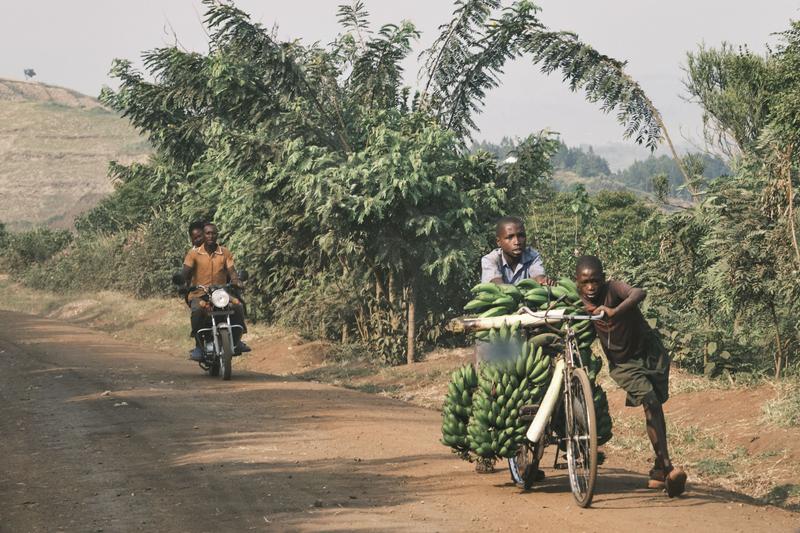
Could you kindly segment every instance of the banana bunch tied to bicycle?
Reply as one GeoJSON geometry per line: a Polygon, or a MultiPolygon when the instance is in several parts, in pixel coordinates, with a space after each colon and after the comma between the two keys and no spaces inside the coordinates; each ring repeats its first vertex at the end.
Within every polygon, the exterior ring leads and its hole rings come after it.
{"type": "MultiPolygon", "coordinates": [[[[513,457],[524,438],[528,423],[519,417],[522,406],[540,403],[550,381],[552,356],[558,353],[561,336],[544,328],[533,330],[526,334],[515,325],[504,325],[499,328],[478,332],[476,338],[494,344],[509,356],[495,362],[481,362],[477,373],[471,365],[466,365],[453,373],[443,411],[442,442],[464,459],[486,461],[499,457],[513,457]]],[[[534,280],[524,280],[515,286],[481,283],[472,288],[473,297],[464,310],[484,318],[514,314],[524,305],[533,310],[548,310],[563,309],[565,313],[586,313],[573,282],[565,278],[560,280],[556,286],[542,286],[534,280]]],[[[612,437],[612,424],[605,392],[595,381],[603,361],[592,353],[591,345],[595,338],[594,328],[588,320],[574,323],[582,362],[593,385],[599,445],[607,442],[612,437]]]]}

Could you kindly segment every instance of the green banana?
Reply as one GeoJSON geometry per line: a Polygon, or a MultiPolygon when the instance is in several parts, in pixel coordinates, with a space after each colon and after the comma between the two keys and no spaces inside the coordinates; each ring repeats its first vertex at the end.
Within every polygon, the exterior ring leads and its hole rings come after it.
{"type": "Polygon", "coordinates": [[[522,300],[523,296],[519,289],[513,285],[508,285],[504,284],[499,286],[500,290],[505,294],[511,297],[516,300],[522,300]]]}
{"type": "Polygon", "coordinates": [[[505,306],[510,305],[515,303],[514,297],[506,295],[505,295],[494,298],[493,305],[498,306],[505,306]]]}
{"type": "Polygon", "coordinates": [[[536,280],[528,278],[517,283],[516,287],[522,291],[533,289],[541,287],[541,286],[536,280]]]}
{"type": "Polygon", "coordinates": [[[477,294],[481,292],[492,292],[496,294],[500,294],[501,292],[499,287],[497,284],[490,282],[483,282],[485,283],[480,283],[472,287],[471,291],[473,294],[477,294]]]}
{"type": "Polygon", "coordinates": [[[480,309],[490,306],[493,303],[478,299],[473,299],[464,306],[464,311],[469,311],[473,310],[480,309]]]}
{"type": "Polygon", "coordinates": [[[578,294],[577,286],[573,281],[568,278],[562,278],[558,280],[558,285],[559,285],[567,290],[572,293],[578,294]]]}
{"type": "Polygon", "coordinates": [[[498,316],[501,316],[508,313],[507,308],[503,306],[496,306],[484,312],[479,315],[480,318],[486,318],[498,316]]]}
{"type": "Polygon", "coordinates": [[[500,294],[493,292],[478,292],[474,299],[484,301],[490,303],[494,301],[500,294]]]}

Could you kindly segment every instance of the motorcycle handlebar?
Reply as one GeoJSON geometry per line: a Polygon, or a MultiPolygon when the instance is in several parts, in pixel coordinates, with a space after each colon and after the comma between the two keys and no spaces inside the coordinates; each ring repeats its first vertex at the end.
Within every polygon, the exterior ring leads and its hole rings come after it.
{"type": "Polygon", "coordinates": [[[222,285],[211,285],[207,286],[201,285],[196,285],[188,287],[188,292],[192,292],[196,290],[201,289],[207,292],[211,292],[218,289],[233,290],[243,290],[243,286],[236,286],[229,283],[222,285]]]}

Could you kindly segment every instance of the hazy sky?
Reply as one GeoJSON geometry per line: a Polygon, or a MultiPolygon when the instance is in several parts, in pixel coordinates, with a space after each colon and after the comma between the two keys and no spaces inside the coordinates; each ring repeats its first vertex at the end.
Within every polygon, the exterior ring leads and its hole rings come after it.
{"type": "MultiPolygon", "coordinates": [[[[760,2],[737,0],[538,0],[541,20],[551,28],[571,30],[605,54],[628,61],[628,72],[637,79],[662,113],[675,138],[700,139],[701,117],[696,105],[683,101],[682,70],[686,52],[697,48],[699,42],[715,47],[723,41],[750,46],[754,51],[763,51],[765,42],[775,43],[773,33],[787,29],[790,19],[799,18],[800,0],[767,0],[760,2]]],[[[38,81],[69,87],[96,97],[104,83],[113,85],[107,74],[114,57],[138,60],[141,51],[174,43],[176,34],[181,46],[190,50],[205,51],[207,39],[201,23],[204,6],[197,0],[23,0],[0,0],[0,77],[22,79],[23,68],[35,68],[38,81]]],[[[603,115],[595,105],[584,102],[582,95],[570,93],[557,76],[544,77],[532,63],[523,59],[508,65],[500,87],[490,93],[478,123],[481,129],[475,138],[498,140],[504,135],[521,136],[545,128],[560,132],[568,144],[620,142],[622,129],[612,116],[603,115]]],[[[280,37],[327,43],[337,34],[336,7],[343,0],[236,0],[236,4],[265,25],[278,24],[280,37]]],[[[453,6],[449,0],[366,0],[375,25],[409,19],[423,32],[417,51],[429,45],[437,33],[436,28],[447,21],[453,6]]],[[[415,53],[407,68],[407,83],[415,85],[418,67],[415,53]]]]}

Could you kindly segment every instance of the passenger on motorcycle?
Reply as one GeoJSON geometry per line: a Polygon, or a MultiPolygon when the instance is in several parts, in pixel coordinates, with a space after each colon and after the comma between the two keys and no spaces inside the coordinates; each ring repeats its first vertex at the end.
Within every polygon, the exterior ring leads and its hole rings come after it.
{"type": "Polygon", "coordinates": [[[190,224],[188,229],[189,237],[193,247],[196,248],[202,246],[204,243],[204,234],[203,229],[206,224],[204,220],[196,220],[190,224]]]}
{"type": "MultiPolygon", "coordinates": [[[[203,242],[201,246],[194,246],[186,255],[183,267],[183,278],[189,281],[189,286],[196,286],[223,285],[229,282],[233,287],[241,288],[241,283],[234,266],[234,259],[230,251],[217,243],[218,233],[216,225],[212,223],[206,223],[203,227],[203,242]]],[[[203,328],[208,318],[208,313],[210,309],[210,303],[203,299],[204,294],[203,290],[196,290],[189,293],[188,300],[191,310],[191,317],[192,335],[197,343],[196,331],[203,328]]],[[[231,302],[232,313],[231,318],[231,324],[242,326],[243,333],[247,331],[244,319],[243,307],[240,301],[234,298],[231,302]]],[[[197,344],[190,354],[190,359],[198,361],[202,360],[202,348],[197,344]]],[[[250,352],[250,347],[237,338],[236,352],[250,352]]]]}

